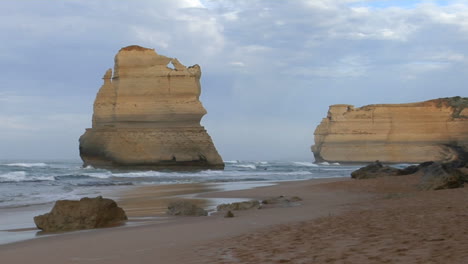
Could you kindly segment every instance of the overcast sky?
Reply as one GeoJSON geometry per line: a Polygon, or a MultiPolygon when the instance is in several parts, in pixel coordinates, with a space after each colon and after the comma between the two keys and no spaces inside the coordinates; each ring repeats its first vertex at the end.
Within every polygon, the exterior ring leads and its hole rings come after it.
{"type": "Polygon", "coordinates": [[[224,160],[314,160],[309,148],[313,143],[313,132],[332,104],[352,104],[358,106],[377,103],[405,103],[452,96],[468,96],[468,1],[439,1],[269,0],[102,0],[98,1],[80,0],[54,1],[20,0],[1,0],[0,16],[0,159],[79,159],[78,138],[91,123],[93,101],[102,81],[104,72],[113,66],[114,55],[122,47],[135,44],[154,49],[160,54],[177,58],[185,65],[199,64],[202,69],[202,102],[209,113],[202,120],[224,160]]]}

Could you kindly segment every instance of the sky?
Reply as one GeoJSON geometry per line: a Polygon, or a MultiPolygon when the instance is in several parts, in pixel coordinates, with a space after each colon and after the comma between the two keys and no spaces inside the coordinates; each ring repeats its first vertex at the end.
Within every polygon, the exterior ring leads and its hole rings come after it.
{"type": "Polygon", "coordinates": [[[313,161],[310,147],[314,141],[313,132],[332,104],[351,104],[357,106],[380,103],[406,103],[453,96],[468,96],[468,0],[439,1],[341,0],[104,0],[97,1],[79,0],[2,0],[0,14],[0,159],[46,160],[53,159],[79,159],[78,138],[91,124],[93,102],[106,70],[112,67],[115,54],[124,46],[137,45],[155,49],[159,54],[176,58],[185,65],[200,64],[202,71],[202,102],[209,113],[201,120],[224,160],[272,160],[313,161]]]}

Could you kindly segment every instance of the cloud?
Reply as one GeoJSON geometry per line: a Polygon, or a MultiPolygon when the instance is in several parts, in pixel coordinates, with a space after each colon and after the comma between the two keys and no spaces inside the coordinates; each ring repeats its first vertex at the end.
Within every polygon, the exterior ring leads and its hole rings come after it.
{"type": "Polygon", "coordinates": [[[365,76],[370,66],[367,58],[359,55],[350,55],[339,59],[339,60],[329,65],[316,67],[306,68],[303,67],[295,68],[288,72],[288,74],[302,76],[311,76],[327,78],[355,78],[365,76]]]}
{"type": "Polygon", "coordinates": [[[5,130],[10,131],[16,131],[14,132],[21,131],[25,131],[32,132],[36,129],[35,128],[31,126],[27,120],[27,118],[19,116],[8,116],[0,115],[0,122],[2,125],[3,134],[5,130]]]}
{"type": "Polygon", "coordinates": [[[451,25],[455,26],[466,33],[468,30],[468,8],[467,3],[462,1],[458,2],[454,1],[453,3],[441,8],[441,7],[432,3],[425,4],[420,6],[421,12],[424,15],[434,23],[437,24],[447,25],[451,25]]]}
{"type": "Polygon", "coordinates": [[[229,63],[234,66],[240,67],[244,67],[246,66],[245,63],[244,63],[240,61],[236,61],[229,63]]]}
{"type": "Polygon", "coordinates": [[[146,45],[154,46],[164,50],[170,48],[188,52],[190,50],[185,48],[187,44],[186,40],[190,38],[190,46],[197,46],[197,52],[209,57],[214,56],[224,48],[224,42],[223,27],[219,20],[219,16],[206,8],[200,1],[194,0],[185,0],[183,1],[174,1],[162,2],[147,1],[142,6],[141,15],[137,23],[129,24],[130,34],[134,34],[135,40],[146,45]]]}
{"type": "MultiPolygon", "coordinates": [[[[337,103],[362,104],[409,102],[456,95],[466,96],[468,40],[468,1],[398,1],[316,0],[275,1],[265,0],[200,0],[156,1],[150,0],[92,1],[78,0],[62,1],[4,0],[0,12],[0,109],[1,115],[0,130],[10,132],[1,134],[3,142],[26,142],[26,138],[56,143],[76,150],[77,138],[90,124],[94,97],[102,82],[101,78],[106,69],[112,67],[115,53],[123,46],[137,44],[153,48],[160,54],[177,58],[185,65],[199,64],[202,69],[202,101],[208,111],[203,121],[222,152],[227,153],[234,159],[242,159],[249,147],[254,148],[258,157],[297,157],[294,152],[299,146],[309,147],[312,143],[313,126],[325,115],[329,105],[337,103]],[[289,142],[290,148],[275,142],[289,142]],[[27,133],[28,129],[35,129],[36,133],[27,133]]],[[[30,153],[39,153],[38,147],[34,144],[22,148],[30,153]]],[[[300,154],[305,159],[312,158],[305,151],[300,154]]]]}
{"type": "Polygon", "coordinates": [[[162,48],[166,48],[165,49],[169,47],[171,42],[171,35],[166,33],[167,32],[156,31],[158,30],[152,30],[148,28],[133,26],[132,30],[136,36],[136,38],[140,40],[143,45],[147,45],[154,46],[162,48]]]}

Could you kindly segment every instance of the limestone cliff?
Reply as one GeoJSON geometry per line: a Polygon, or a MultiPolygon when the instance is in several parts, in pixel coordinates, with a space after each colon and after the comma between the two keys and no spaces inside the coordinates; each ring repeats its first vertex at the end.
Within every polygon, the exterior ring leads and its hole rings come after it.
{"type": "Polygon", "coordinates": [[[80,155],[86,165],[92,165],[96,167],[130,167],[187,169],[208,168],[222,169],[224,164],[206,130],[200,124],[200,120],[207,113],[199,100],[201,91],[200,82],[201,70],[198,65],[187,67],[183,65],[176,59],[163,56],[156,53],[153,49],[149,49],[138,46],[129,46],[121,49],[115,57],[114,73],[111,69],[107,70],[103,78],[104,82],[96,97],[92,122],[92,128],[86,130],[85,134],[80,137],[80,155]]]}
{"type": "Polygon", "coordinates": [[[315,130],[315,144],[312,148],[316,161],[350,162],[371,162],[377,160],[390,163],[418,163],[426,161],[450,161],[456,158],[460,150],[468,151],[468,98],[458,97],[431,100],[417,103],[401,104],[388,104],[370,105],[358,108],[351,105],[331,105],[327,116],[315,130]]]}

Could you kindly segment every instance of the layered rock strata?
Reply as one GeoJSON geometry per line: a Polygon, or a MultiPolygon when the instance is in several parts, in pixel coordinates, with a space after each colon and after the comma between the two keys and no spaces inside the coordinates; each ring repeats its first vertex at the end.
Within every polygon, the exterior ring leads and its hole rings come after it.
{"type": "Polygon", "coordinates": [[[401,104],[388,104],[370,105],[358,108],[351,105],[334,105],[330,106],[327,117],[323,119],[315,131],[315,144],[312,148],[316,161],[343,162],[372,162],[376,160],[388,163],[420,163],[426,161],[436,161],[445,162],[457,159],[460,153],[468,150],[468,98],[458,97],[431,100],[417,103],[401,104]]]}
{"type": "Polygon", "coordinates": [[[187,67],[183,65],[176,59],[163,56],[156,53],[153,49],[149,49],[138,46],[129,46],[121,49],[115,57],[114,71],[108,69],[103,77],[104,82],[97,95],[94,104],[94,111],[92,123],[92,128],[86,130],[85,134],[80,137],[80,154],[85,166],[90,165],[97,167],[142,168],[169,169],[199,169],[203,168],[220,169],[224,168],[224,164],[213,143],[211,138],[206,131],[200,124],[201,118],[207,113],[199,100],[201,89],[200,82],[201,70],[198,65],[187,67]]]}

